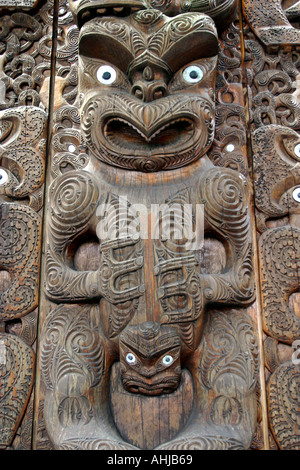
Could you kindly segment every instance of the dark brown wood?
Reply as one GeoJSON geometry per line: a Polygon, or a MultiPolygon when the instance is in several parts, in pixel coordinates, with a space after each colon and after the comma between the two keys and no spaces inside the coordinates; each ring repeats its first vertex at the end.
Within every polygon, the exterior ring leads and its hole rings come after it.
{"type": "MultiPolygon", "coordinates": [[[[258,36],[258,40],[248,31],[246,38],[249,94],[250,98],[251,138],[253,154],[254,184],[259,253],[261,297],[264,330],[267,336],[264,343],[268,383],[267,393],[269,422],[272,434],[270,442],[276,442],[278,448],[285,450],[299,449],[299,427],[297,423],[298,403],[294,391],[299,385],[299,367],[296,350],[300,335],[299,324],[299,255],[299,210],[298,189],[300,184],[299,175],[299,114],[298,85],[299,63],[298,64],[299,31],[291,27],[281,9],[280,2],[272,2],[266,13],[263,31],[256,27],[258,23],[250,21],[250,25],[258,36]],[[266,45],[277,45],[282,47],[276,52],[262,46],[260,40],[266,45]],[[270,22],[274,7],[277,13],[270,22]]],[[[284,6],[288,8],[287,12],[297,11],[297,2],[288,2],[284,6]]],[[[254,1],[251,7],[257,8],[254,1]]],[[[265,6],[260,2],[260,9],[265,6]]]]}
{"type": "Polygon", "coordinates": [[[27,404],[32,398],[31,394],[34,378],[35,352],[41,252],[42,212],[45,171],[48,97],[43,104],[39,94],[44,74],[50,73],[50,58],[43,49],[43,33],[47,28],[47,10],[50,5],[41,7],[41,16],[34,11],[24,13],[23,8],[37,6],[37,2],[16,2],[4,1],[0,3],[1,15],[1,81],[0,124],[0,265],[1,275],[0,304],[1,343],[0,380],[0,447],[12,449],[31,447],[31,430],[32,419],[26,410],[27,404]],[[23,418],[22,438],[25,445],[20,444],[20,431],[19,426],[23,418]]]}
{"type": "MultiPolygon", "coordinates": [[[[245,307],[255,301],[248,185],[246,178],[224,164],[222,169],[214,166],[206,155],[215,138],[215,88],[218,47],[218,33],[211,18],[201,13],[186,13],[170,18],[156,10],[148,9],[123,17],[99,15],[93,19],[80,15],[78,100],[71,106],[55,106],[54,127],[47,221],[40,365],[45,389],[45,420],[50,439],[57,449],[130,449],[134,448],[187,449],[229,449],[249,447],[255,430],[258,350],[255,328],[246,312],[228,310],[228,306],[245,307]],[[204,233],[205,244],[193,247],[184,238],[176,236],[176,226],[164,234],[170,213],[176,214],[186,206],[190,208],[190,227],[204,233]],[[227,310],[208,313],[208,307],[227,305],[227,310]],[[221,346],[223,332],[230,338],[227,346],[221,346]],[[163,212],[156,212],[157,206],[169,208],[163,212]],[[147,235],[136,227],[144,228],[148,223],[147,235]],[[89,255],[99,249],[100,255],[89,255]]],[[[226,128],[233,135],[227,116],[232,113],[240,118],[241,136],[245,122],[242,116],[241,95],[239,90],[237,103],[222,101],[220,91],[218,112],[226,118],[218,120],[219,136],[226,128]]],[[[239,136],[227,141],[229,155],[233,143],[244,152],[245,138],[239,136]]]]}

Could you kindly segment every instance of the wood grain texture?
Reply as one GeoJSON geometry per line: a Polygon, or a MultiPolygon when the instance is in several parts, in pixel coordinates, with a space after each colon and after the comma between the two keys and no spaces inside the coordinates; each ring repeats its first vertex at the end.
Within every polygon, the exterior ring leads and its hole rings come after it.
{"type": "MultiPolygon", "coordinates": [[[[253,151],[254,184],[259,253],[261,297],[264,330],[266,334],[265,344],[265,363],[268,370],[267,377],[268,413],[271,432],[270,445],[276,444],[279,449],[299,449],[299,427],[296,423],[297,409],[295,390],[298,378],[297,373],[299,366],[293,357],[299,336],[299,247],[298,234],[299,230],[298,173],[299,114],[298,82],[299,66],[297,61],[299,42],[297,38],[299,31],[291,26],[287,19],[297,20],[298,2],[285,2],[282,7],[287,8],[285,16],[279,3],[273,2],[266,11],[272,13],[276,8],[276,16],[265,16],[263,30],[256,29],[257,23],[250,25],[258,38],[248,31],[245,43],[248,54],[248,66],[252,63],[254,68],[248,75],[248,85],[250,100],[251,136],[253,151]],[[276,51],[262,46],[260,40],[267,46],[273,44],[281,47],[276,51]],[[279,25],[284,28],[278,35],[279,25]]],[[[254,1],[251,7],[256,8],[254,1]]]]}
{"type": "MultiPolygon", "coordinates": [[[[134,448],[199,449],[249,448],[255,429],[256,413],[257,357],[255,329],[247,315],[231,310],[212,316],[208,326],[206,311],[214,306],[247,308],[255,299],[248,182],[229,162],[217,168],[206,155],[213,145],[223,145],[221,132],[228,133],[227,145],[232,144],[233,131],[229,116],[237,116],[241,132],[234,141],[238,151],[246,152],[240,88],[234,104],[219,92],[218,119],[216,124],[216,71],[218,48],[218,32],[211,18],[197,11],[168,17],[153,8],[119,16],[111,9],[108,16],[90,9],[91,16],[80,14],[72,4],[73,14],[79,18],[78,98],[67,104],[61,96],[61,83],[57,83],[52,146],[51,175],[48,191],[43,309],[40,354],[44,406],[46,426],[54,447],[60,449],[130,449],[134,448]],[[228,371],[226,357],[217,367],[213,358],[219,349],[210,335],[214,328],[228,331],[228,348],[237,352],[228,371]],[[178,237],[178,215],[185,205],[190,208],[187,218],[193,231],[191,242],[203,231],[204,243],[193,249],[183,236],[178,237]],[[220,370],[219,379],[214,381],[214,367],[220,370]],[[167,225],[171,213],[175,224],[167,225]],[[245,337],[250,349],[244,352],[245,337]],[[215,139],[215,123],[219,132],[215,139]]],[[[65,41],[73,26],[65,23],[65,41]]]]}
{"type": "Polygon", "coordinates": [[[38,2],[26,1],[22,2],[4,1],[0,3],[1,15],[1,85],[0,120],[0,271],[0,310],[1,340],[5,349],[1,366],[0,408],[1,424],[1,447],[10,449],[23,448],[31,448],[31,430],[32,416],[26,410],[33,384],[37,325],[37,310],[39,303],[39,288],[42,222],[42,213],[45,170],[47,127],[47,116],[48,97],[43,104],[39,94],[45,74],[50,73],[50,55],[43,45],[45,33],[50,23],[47,14],[49,6],[41,5],[38,13],[38,2]],[[19,426],[24,417],[22,432],[19,426]],[[20,442],[21,432],[24,446],[20,442]]]}

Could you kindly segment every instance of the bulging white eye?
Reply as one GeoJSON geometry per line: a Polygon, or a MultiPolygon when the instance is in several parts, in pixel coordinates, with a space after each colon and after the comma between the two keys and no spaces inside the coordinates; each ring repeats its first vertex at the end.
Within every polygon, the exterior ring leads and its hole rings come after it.
{"type": "Polygon", "coordinates": [[[202,70],[200,67],[194,65],[187,67],[183,72],[183,79],[188,83],[196,83],[200,82],[203,78],[204,75],[202,70]]]}
{"type": "Polygon", "coordinates": [[[8,180],[8,175],[6,171],[2,169],[0,169],[0,185],[4,185],[8,180]]]}
{"type": "Polygon", "coordinates": [[[296,188],[293,192],[293,198],[296,202],[300,203],[300,187],[296,188]]]}
{"type": "Polygon", "coordinates": [[[300,144],[297,144],[294,149],[294,152],[296,156],[300,158],[300,144]]]}
{"type": "Polygon", "coordinates": [[[100,83],[107,85],[113,84],[116,80],[117,74],[114,68],[108,65],[103,65],[105,66],[100,66],[97,71],[97,78],[100,83]]]}
{"type": "Polygon", "coordinates": [[[168,366],[172,364],[174,360],[172,356],[171,355],[168,355],[164,356],[164,357],[162,361],[164,365],[168,366]]]}
{"type": "Polygon", "coordinates": [[[131,365],[136,363],[136,358],[134,354],[132,353],[128,353],[126,356],[126,361],[128,364],[132,364],[131,365]]]}

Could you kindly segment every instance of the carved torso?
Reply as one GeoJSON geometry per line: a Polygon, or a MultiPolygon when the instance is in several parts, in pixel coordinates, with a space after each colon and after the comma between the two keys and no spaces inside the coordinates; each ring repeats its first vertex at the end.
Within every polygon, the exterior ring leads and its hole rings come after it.
{"type": "MultiPolygon", "coordinates": [[[[246,180],[233,171],[215,168],[205,155],[213,142],[215,123],[215,82],[218,44],[215,26],[209,17],[198,13],[186,13],[171,19],[151,8],[116,21],[114,17],[95,18],[85,24],[80,32],[79,96],[82,136],[90,154],[90,162],[84,169],[64,172],[50,186],[50,214],[47,237],[45,293],[51,301],[68,303],[92,301],[99,316],[97,322],[102,345],[101,379],[90,389],[88,375],[84,374],[84,383],[106,423],[106,398],[95,398],[109,387],[113,405],[120,386],[129,394],[162,399],[165,395],[190,393],[192,382],[195,388],[193,420],[179,442],[194,434],[201,444],[201,426],[200,382],[192,360],[201,343],[206,308],[211,304],[248,305],[253,299],[252,249],[248,205],[248,186],[246,180]],[[226,246],[226,258],[223,269],[211,273],[200,264],[206,233],[219,240],[226,246]],[[74,270],[74,255],[86,237],[99,241],[98,268],[92,271],[74,270]],[[115,379],[110,379],[110,368],[116,360],[118,364],[112,368],[115,379]],[[119,382],[115,390],[111,380],[119,382]]],[[[49,406],[58,406],[61,423],[75,398],[66,398],[64,372],[63,381],[51,382],[58,392],[49,394],[49,406]]],[[[47,338],[42,351],[44,375],[61,349],[61,342],[52,341],[51,325],[56,316],[55,310],[45,330],[47,338]]],[[[94,439],[94,445],[123,446],[128,444],[117,444],[111,422],[107,431],[100,430],[97,439],[85,433],[85,439],[94,439]]],[[[82,386],[74,386],[73,394],[82,408],[88,406],[82,386]]],[[[56,358],[52,376],[60,377],[62,364],[56,358]]],[[[71,372],[70,379],[73,383],[76,375],[81,385],[83,378],[77,368],[71,372]]],[[[120,415],[114,409],[115,421],[120,430],[120,415]]],[[[75,439],[72,425],[67,432],[68,439],[75,439]]],[[[217,446],[232,446],[222,438],[217,446]]],[[[137,442],[128,432],[128,442],[137,442]]],[[[54,421],[53,434],[58,424],[54,421]]]]}

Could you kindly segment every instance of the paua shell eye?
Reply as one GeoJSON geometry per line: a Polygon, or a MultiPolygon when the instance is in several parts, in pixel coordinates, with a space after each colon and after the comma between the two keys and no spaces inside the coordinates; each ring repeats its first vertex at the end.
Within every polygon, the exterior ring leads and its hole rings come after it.
{"type": "Polygon", "coordinates": [[[196,83],[200,82],[203,78],[204,75],[202,69],[199,67],[195,65],[194,65],[187,67],[183,72],[183,79],[188,83],[196,83]]]}
{"type": "Polygon", "coordinates": [[[101,83],[106,85],[110,85],[114,83],[116,81],[117,75],[116,70],[112,67],[108,65],[103,65],[105,66],[100,66],[97,71],[97,80],[101,83]]]}
{"type": "Polygon", "coordinates": [[[136,363],[137,361],[135,355],[132,353],[128,353],[126,356],[126,361],[128,364],[132,364],[131,365],[136,363]]]}
{"type": "Polygon", "coordinates": [[[296,202],[300,203],[300,187],[297,187],[293,192],[293,198],[296,202]]]}
{"type": "Polygon", "coordinates": [[[164,365],[168,366],[172,364],[174,360],[172,356],[171,355],[168,355],[164,356],[164,357],[162,361],[164,365]]]}
{"type": "Polygon", "coordinates": [[[2,169],[0,169],[0,185],[4,185],[8,180],[8,175],[6,171],[2,169]]]}
{"type": "Polygon", "coordinates": [[[294,152],[296,156],[300,158],[300,144],[297,144],[294,149],[294,152]]]}

